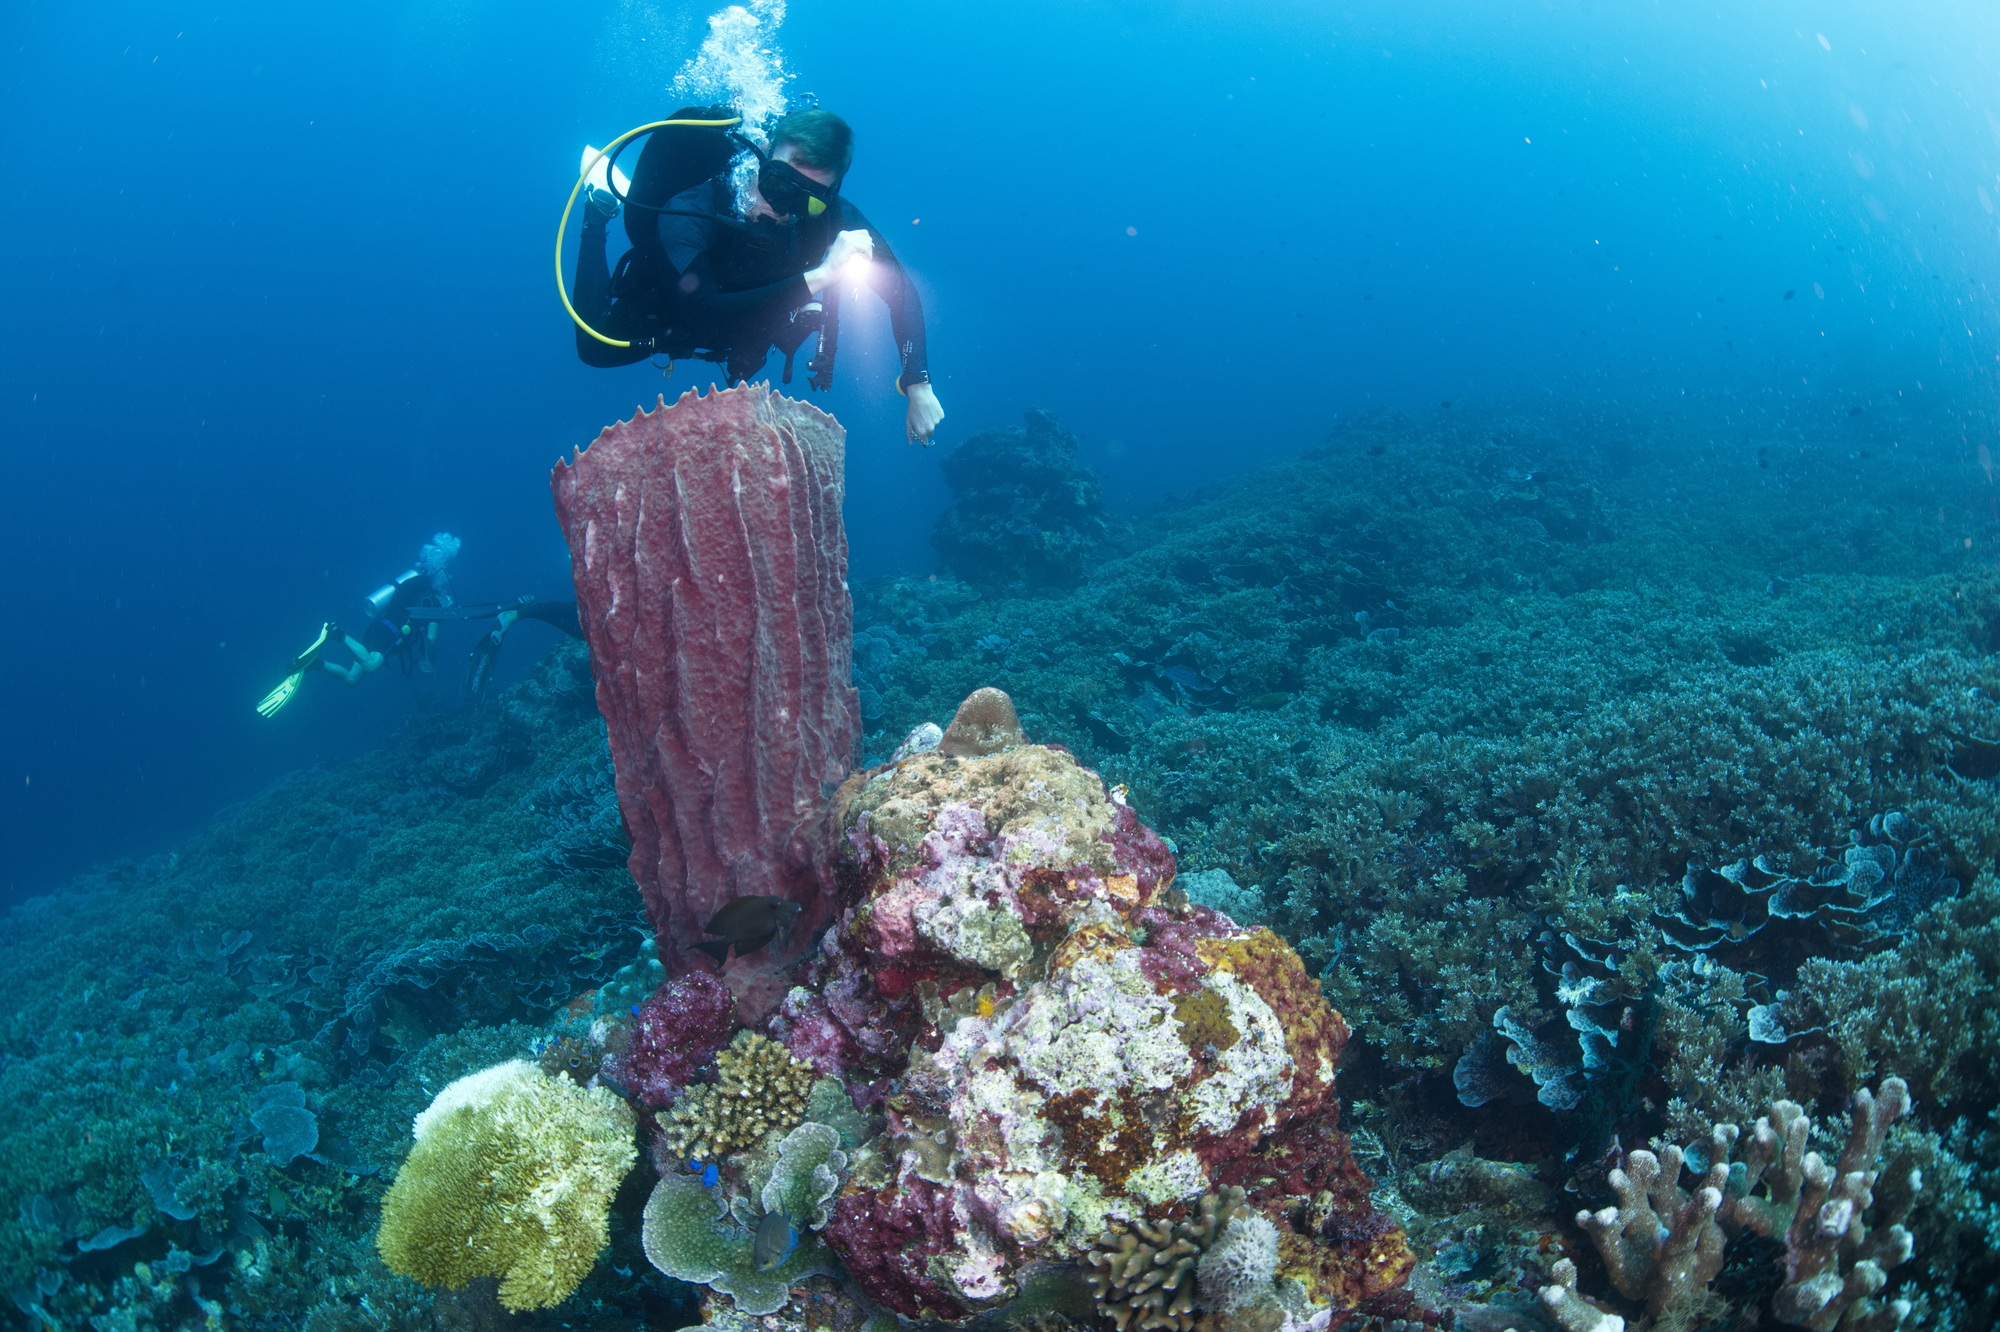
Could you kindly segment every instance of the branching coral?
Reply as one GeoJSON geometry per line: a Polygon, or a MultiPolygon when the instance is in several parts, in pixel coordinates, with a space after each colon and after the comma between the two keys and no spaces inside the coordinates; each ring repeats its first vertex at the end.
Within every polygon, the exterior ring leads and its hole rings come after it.
{"type": "MultiPolygon", "coordinates": [[[[1888,1078],[1875,1096],[1864,1089],[1856,1095],[1850,1137],[1836,1165],[1829,1165],[1816,1153],[1803,1150],[1810,1127],[1800,1106],[1781,1101],[1756,1125],[1739,1167],[1731,1166],[1726,1217],[1744,1230],[1785,1243],[1786,1281],[1772,1298],[1772,1311],[1783,1321],[1820,1332],[1839,1327],[1855,1329],[1895,1328],[1909,1312],[1909,1302],[1897,1299],[1877,1307],[1871,1297],[1886,1284],[1886,1270],[1910,1259],[1913,1240],[1900,1221],[1870,1231],[1867,1219],[1881,1175],[1880,1152],[1890,1126],[1911,1108],[1907,1087],[1900,1078],[1888,1078]]],[[[1905,1167],[1884,1183],[1886,1210],[1900,1218],[1922,1186],[1921,1174],[1905,1167]]],[[[1719,1132],[1714,1142],[1721,1148],[1729,1136],[1719,1132]]]]}
{"type": "Polygon", "coordinates": [[[1618,1204],[1595,1213],[1579,1212],[1577,1221],[1597,1246],[1614,1287],[1627,1298],[1645,1301],[1650,1315],[1687,1301],[1690,1294],[1701,1290],[1721,1271],[1725,1239],[1715,1220],[1729,1176],[1726,1164],[1714,1163],[1705,1182],[1689,1195],[1678,1184],[1684,1153],[1671,1146],[1659,1154],[1636,1150],[1627,1156],[1623,1168],[1610,1171],[1609,1180],[1618,1204]]]}
{"type": "Polygon", "coordinates": [[[499,1300],[512,1311],[552,1307],[572,1294],[607,1243],[607,1215],[611,1198],[636,1159],[631,1109],[605,1088],[586,1089],[518,1059],[461,1079],[446,1087],[414,1124],[416,1143],[386,1196],[376,1245],[389,1269],[431,1285],[456,1289],[479,1277],[499,1277],[499,1300]]]}
{"type": "Polygon", "coordinates": [[[814,1080],[813,1067],[794,1058],[785,1047],[758,1034],[743,1031],[716,1057],[721,1076],[717,1084],[701,1084],[688,1088],[660,1126],[661,1143],[672,1156],[698,1160],[715,1160],[754,1144],[770,1130],[791,1128],[801,1121],[814,1080]]]}
{"type": "Polygon", "coordinates": [[[1237,1186],[1203,1196],[1193,1216],[1179,1221],[1135,1221],[1126,1226],[1115,1226],[1099,1239],[1096,1250],[1086,1256],[1092,1271],[1086,1274],[1101,1313],[1115,1324],[1119,1332],[1193,1332],[1201,1305],[1197,1272],[1202,1257],[1247,1209],[1244,1190],[1237,1186]]]}
{"type": "MultiPolygon", "coordinates": [[[[1716,1125],[1707,1142],[1660,1152],[1633,1151],[1609,1177],[1618,1205],[1576,1216],[1594,1243],[1619,1294],[1645,1302],[1650,1317],[1690,1308],[1706,1297],[1708,1284],[1722,1268],[1727,1241],[1744,1231],[1784,1245],[1784,1279],[1770,1300],[1770,1311],[1780,1322],[1817,1331],[1884,1332],[1899,1325],[1912,1307],[1906,1299],[1877,1304],[1872,1297],[1887,1283],[1886,1271],[1911,1257],[1912,1239],[1900,1219],[1922,1185],[1920,1171],[1900,1162],[1885,1181],[1879,1160],[1888,1129],[1911,1107],[1907,1087],[1900,1079],[1888,1078],[1877,1093],[1857,1093],[1847,1144],[1834,1165],[1806,1148],[1812,1125],[1801,1106],[1778,1100],[1746,1135],[1735,1125],[1716,1125]],[[1683,1162],[1706,1163],[1704,1182],[1690,1194],[1679,1188],[1683,1162]],[[1883,1183],[1883,1215],[1869,1224],[1878,1182],[1883,1183]],[[1746,1140],[1741,1161],[1729,1160],[1739,1140],[1746,1140]]],[[[1571,1277],[1543,1290],[1543,1297],[1565,1326],[1592,1327],[1578,1303],[1571,1277]]]]}

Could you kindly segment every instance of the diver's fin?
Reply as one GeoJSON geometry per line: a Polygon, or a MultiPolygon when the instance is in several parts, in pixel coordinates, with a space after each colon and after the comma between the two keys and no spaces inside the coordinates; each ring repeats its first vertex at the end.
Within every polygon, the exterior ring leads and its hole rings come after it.
{"type": "Polygon", "coordinates": [[[729,956],[734,941],[729,939],[700,941],[691,947],[708,953],[720,965],[727,965],[729,956]]]}
{"type": "Polygon", "coordinates": [[[622,198],[628,195],[630,190],[630,180],[623,171],[610,164],[608,156],[597,160],[594,166],[591,165],[592,159],[598,155],[599,149],[586,144],[579,165],[579,171],[589,168],[587,183],[593,190],[608,191],[607,178],[616,184],[616,197],[622,198]]]}
{"type": "Polygon", "coordinates": [[[326,646],[338,630],[334,622],[329,621],[323,624],[314,642],[296,657],[290,674],[257,704],[257,711],[262,717],[271,718],[288,703],[298,690],[306,673],[317,665],[326,646]]]}
{"type": "Polygon", "coordinates": [[[289,702],[301,685],[305,671],[295,670],[257,704],[257,713],[266,718],[272,717],[289,702]]]}

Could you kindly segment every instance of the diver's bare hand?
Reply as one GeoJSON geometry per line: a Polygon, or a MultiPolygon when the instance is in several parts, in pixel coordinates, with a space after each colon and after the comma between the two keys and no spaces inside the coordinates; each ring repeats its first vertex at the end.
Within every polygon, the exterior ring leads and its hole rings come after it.
{"type": "Polygon", "coordinates": [[[911,384],[907,389],[906,431],[908,440],[913,443],[929,444],[934,431],[945,417],[945,413],[930,383],[911,384]]]}
{"type": "Polygon", "coordinates": [[[817,296],[838,277],[845,266],[854,258],[873,259],[873,237],[868,231],[861,229],[840,231],[832,242],[826,257],[819,266],[803,274],[811,294],[817,296]]]}

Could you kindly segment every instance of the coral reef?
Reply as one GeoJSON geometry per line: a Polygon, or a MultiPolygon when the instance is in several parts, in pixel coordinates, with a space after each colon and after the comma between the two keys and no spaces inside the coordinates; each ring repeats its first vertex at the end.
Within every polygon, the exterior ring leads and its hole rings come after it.
{"type": "MultiPolygon", "coordinates": [[[[1603,1168],[1695,1148],[1789,1100],[1817,1126],[1804,1142],[1837,1171],[1855,1092],[1901,1077],[1917,1106],[1889,1129],[1863,1224],[1871,1247],[1905,1227],[1916,1251],[1849,1312],[1960,1332],[2000,1320],[2000,715],[2000,576],[1962,541],[1993,531],[1959,434],[1913,414],[1871,457],[1802,416],[1756,425],[1474,412],[1463,404],[1430,418],[1355,418],[1317,451],[1146,515],[1068,591],[913,577],[862,589],[854,667],[870,752],[932,782],[975,765],[1023,764],[1017,810],[909,803],[902,893],[873,914],[893,951],[834,932],[818,997],[772,1034],[820,1071],[802,1118],[841,1137],[826,1233],[806,1224],[794,1255],[917,1307],[1045,1332],[1095,1321],[1075,1267],[1112,1222],[1180,1222],[1198,1197],[1236,1184],[1278,1235],[1278,1300],[1302,1325],[1316,1302],[1346,1328],[1607,1326],[1650,1316],[1613,1284],[1574,1212],[1619,1204],[1603,1168]],[[1176,1023],[1221,1065],[1271,1047],[1199,965],[1192,989],[1125,994],[1131,1022],[1103,1017],[1075,965],[1139,953],[1163,975],[1231,938],[1279,955],[1251,926],[1280,932],[1347,1024],[1339,1110],[1299,1116],[1245,1153],[1177,1186],[1175,1096],[1145,1085],[1160,1049],[1137,1039],[1105,1104],[1078,1094],[1039,1114],[1055,1066],[1009,1024],[1076,1004],[1065,1059],[1176,1023]],[[1007,691],[1028,734],[1071,750],[1157,828],[1185,872],[1136,909],[1111,889],[1141,856],[1113,801],[1034,745],[958,759],[936,753],[953,707],[987,684],[1007,691]],[[1839,889],[1733,943],[1719,885],[1686,877],[1764,858],[1771,874],[1839,889]],[[1109,814],[1099,839],[1047,859],[1025,827],[1044,810],[1109,814]],[[1131,950],[1059,916],[1072,886],[1093,876],[1131,950]],[[1368,1296],[1362,1279],[1398,1224],[1414,1267],[1401,1291],[1368,1296]],[[1036,1112],[1011,1118],[937,1093],[976,1068],[975,1086],[1036,1112]],[[1017,1242],[987,1198],[1052,1223],[1049,1240],[1017,1242]],[[1033,1283],[1068,1272],[1068,1303],[1033,1283]],[[1487,1076],[1469,1106],[1453,1073],[1487,1076]]],[[[159,857],[102,867],[9,913],[0,959],[0,1275],[28,1327],[233,1326],[249,1332],[678,1327],[701,1315],[726,1332],[857,1332],[878,1311],[825,1275],[760,1286],[768,1315],[658,1273],[641,1244],[646,1179],[630,1181],[609,1215],[610,1252],[559,1309],[507,1316],[486,1281],[443,1295],[385,1271],[370,1236],[414,1119],[443,1085],[536,1052],[635,1093],[642,1123],[706,1078],[732,1018],[710,1003],[701,1039],[672,1048],[679,1008],[634,1020],[681,957],[636,904],[586,653],[566,647],[483,710],[423,717],[367,758],[294,775],[159,857]],[[614,1077],[638,1046],[656,1076],[614,1077]]],[[[1656,1326],[1773,1325],[1791,1225],[1729,1235],[1720,1274],[1656,1326]]],[[[784,1132],[689,1175],[714,1226],[749,1252],[784,1132]]],[[[847,844],[845,902],[882,899],[889,869],[847,844]]],[[[1664,1225],[1705,1187],[1708,1157],[1691,1157],[1653,1212],[1664,1225]]]]}
{"type": "Polygon", "coordinates": [[[1124,801],[1062,750],[1028,743],[1000,719],[1004,695],[986,694],[959,714],[983,719],[965,758],[934,749],[852,779],[840,796],[848,847],[840,873],[853,886],[804,983],[785,998],[777,1024],[787,1045],[883,1112],[887,1127],[856,1154],[852,1181],[835,1201],[825,1238],[867,1294],[905,1317],[953,1320],[1009,1304],[1037,1264],[1079,1264],[1109,1225],[1167,1225],[1179,1205],[1223,1189],[1279,1226],[1280,1273],[1298,1283],[1307,1306],[1345,1309],[1399,1284],[1410,1262],[1398,1231],[1375,1214],[1337,1123],[1332,1075],[1347,1033],[1285,943],[1267,930],[1243,930],[1170,894],[1173,858],[1124,801]],[[1295,1224],[1323,1196],[1327,1209],[1295,1224]]]}
{"type": "Polygon", "coordinates": [[[941,466],[954,500],[932,529],[931,541],[947,570],[973,584],[1024,591],[1071,588],[1082,579],[1092,561],[1103,554],[1113,536],[1096,475],[1077,460],[1078,440],[1047,411],[1028,411],[1024,426],[981,431],[942,457],[941,466]]]}
{"type": "Polygon", "coordinates": [[[710,1162],[753,1145],[771,1131],[789,1129],[801,1122],[815,1077],[812,1066],[793,1057],[785,1047],[756,1033],[742,1030],[717,1057],[719,1081],[689,1085],[657,1128],[664,1150],[673,1158],[710,1162]]]}
{"type": "Polygon", "coordinates": [[[846,585],[847,544],[840,520],[844,433],[832,417],[758,386],[683,397],[609,428],[551,476],[615,767],[619,805],[632,840],[630,867],[644,894],[670,974],[706,966],[694,949],[715,911],[745,894],[787,898],[803,908],[789,942],[731,962],[725,974],[748,1015],[759,1015],[783,988],[780,978],[830,913],[829,852],[822,821],[823,792],[844,778],[855,755],[860,722],[851,674],[851,602],[846,585]]]}
{"type": "Polygon", "coordinates": [[[511,1061],[458,1080],[445,1088],[413,1124],[415,1144],[383,1200],[377,1244],[389,1269],[431,1285],[458,1289],[478,1277],[499,1277],[499,1299],[510,1311],[545,1308],[561,1303],[574,1291],[608,1243],[607,1214],[611,1199],[636,1160],[633,1116],[623,1101],[602,1089],[583,1088],[522,1061],[511,1061]]]}

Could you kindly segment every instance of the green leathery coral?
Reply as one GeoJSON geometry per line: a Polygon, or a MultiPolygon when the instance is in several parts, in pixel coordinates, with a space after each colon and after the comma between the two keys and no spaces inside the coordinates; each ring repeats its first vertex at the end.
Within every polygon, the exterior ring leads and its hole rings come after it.
{"type": "Polygon", "coordinates": [[[784,1307],[791,1285],[805,1277],[834,1271],[833,1259],[816,1235],[801,1234],[791,1254],[772,1271],[757,1272],[753,1258],[754,1232],[731,1221],[728,1205],[693,1175],[667,1175],[654,1189],[644,1211],[642,1239],[647,1259],[664,1274],[730,1295],[741,1313],[764,1316],[784,1307]]]}
{"type": "Polygon", "coordinates": [[[390,1270],[434,1286],[456,1289],[479,1277],[498,1277],[500,1301],[512,1311],[552,1307],[572,1294],[607,1243],[607,1215],[611,1198],[635,1161],[634,1118],[628,1105],[604,1088],[584,1088],[517,1059],[447,1085],[414,1125],[416,1143],[385,1197],[376,1245],[390,1270]]]}
{"type": "Polygon", "coordinates": [[[771,1175],[760,1191],[760,1202],[765,1213],[783,1212],[799,1230],[823,1228],[827,1221],[826,1206],[838,1190],[848,1159],[840,1144],[842,1135],[827,1124],[807,1122],[790,1131],[778,1144],[778,1156],[771,1175]]]}

